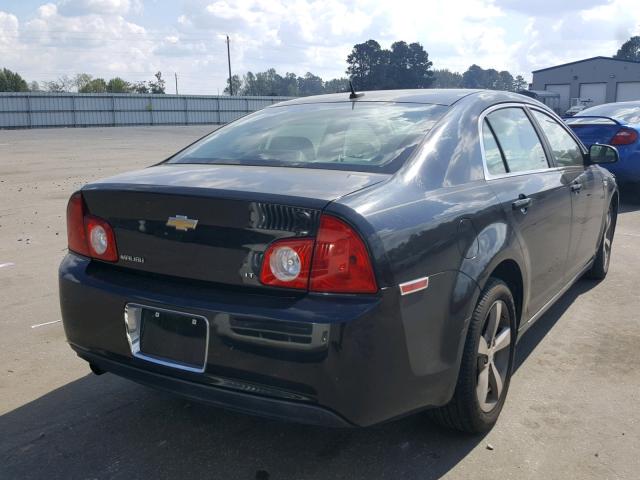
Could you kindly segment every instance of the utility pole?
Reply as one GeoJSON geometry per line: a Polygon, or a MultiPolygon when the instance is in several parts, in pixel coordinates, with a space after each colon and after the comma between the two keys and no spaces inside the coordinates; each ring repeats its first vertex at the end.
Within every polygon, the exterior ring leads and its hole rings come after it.
{"type": "Polygon", "coordinates": [[[174,72],[175,80],[175,90],[177,96],[178,94],[178,79],[177,74],[178,73],[174,72]]]}
{"type": "Polygon", "coordinates": [[[231,73],[230,52],[230,42],[228,34],[226,37],[227,46],[228,60],[229,84],[229,88],[230,96],[233,96],[233,92],[232,77],[231,73]]]}

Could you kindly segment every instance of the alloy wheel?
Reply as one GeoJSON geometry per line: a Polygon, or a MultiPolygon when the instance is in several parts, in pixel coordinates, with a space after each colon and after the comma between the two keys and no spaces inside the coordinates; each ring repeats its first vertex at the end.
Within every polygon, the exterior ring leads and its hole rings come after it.
{"type": "Polygon", "coordinates": [[[509,309],[504,301],[496,300],[492,305],[487,316],[483,330],[478,342],[476,396],[481,410],[486,413],[494,409],[501,399],[507,377],[510,362],[511,326],[509,309]]]}

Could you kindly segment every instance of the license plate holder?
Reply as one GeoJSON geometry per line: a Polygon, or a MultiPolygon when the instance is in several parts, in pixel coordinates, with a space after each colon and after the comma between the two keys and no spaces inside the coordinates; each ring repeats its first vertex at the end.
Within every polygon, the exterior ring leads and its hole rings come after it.
{"type": "Polygon", "coordinates": [[[133,304],[128,304],[125,309],[125,322],[127,329],[127,334],[132,353],[136,357],[155,363],[194,372],[204,372],[206,364],[209,340],[209,322],[205,317],[185,312],[133,304]]]}

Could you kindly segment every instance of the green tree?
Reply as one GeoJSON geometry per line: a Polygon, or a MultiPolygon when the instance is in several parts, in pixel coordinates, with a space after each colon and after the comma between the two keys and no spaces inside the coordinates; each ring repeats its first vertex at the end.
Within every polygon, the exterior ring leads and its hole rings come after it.
{"type": "Polygon", "coordinates": [[[243,80],[244,88],[241,90],[243,95],[273,96],[282,95],[283,77],[278,74],[274,68],[271,68],[263,72],[259,72],[255,74],[248,71],[243,80]]]}
{"type": "Polygon", "coordinates": [[[514,80],[514,90],[517,91],[523,90],[527,88],[528,84],[528,83],[524,78],[522,75],[517,75],[514,80]]]}
{"type": "Polygon", "coordinates": [[[510,72],[506,71],[499,71],[497,77],[497,78],[494,84],[494,89],[499,90],[514,91],[514,79],[510,72]]]}
{"type": "Polygon", "coordinates": [[[100,78],[95,78],[97,79],[92,79],[87,83],[82,86],[78,91],[80,93],[105,93],[108,91],[107,84],[104,79],[100,78]]]}
{"type": "Polygon", "coordinates": [[[462,85],[462,75],[457,72],[453,72],[447,69],[441,69],[439,70],[434,70],[433,73],[434,77],[434,81],[431,87],[438,88],[460,88],[462,85]]]}
{"type": "Polygon", "coordinates": [[[154,75],[157,80],[149,82],[149,88],[152,94],[165,94],[165,81],[162,77],[160,70],[154,75]]]}
{"type": "Polygon", "coordinates": [[[82,92],[92,80],[93,79],[92,75],[85,73],[80,73],[75,75],[73,82],[78,92],[82,92]]]}
{"type": "Polygon", "coordinates": [[[324,93],[324,84],[323,79],[311,73],[307,72],[304,77],[298,77],[298,85],[299,95],[302,96],[316,95],[324,93]]]}
{"type": "MultiPolygon", "coordinates": [[[[239,95],[241,91],[242,85],[242,79],[237,75],[233,75],[231,79],[231,83],[233,87],[233,92],[235,95],[239,95]]],[[[226,94],[230,94],[229,83],[229,79],[227,79],[227,84],[224,90],[225,95],[226,94]]]]}
{"type": "Polygon", "coordinates": [[[110,93],[129,93],[131,90],[131,86],[128,82],[123,79],[119,77],[115,77],[110,79],[106,86],[106,91],[110,93]]]}
{"type": "Polygon", "coordinates": [[[419,43],[406,44],[403,40],[392,44],[389,56],[389,64],[386,70],[386,83],[385,88],[428,88],[433,82],[433,73],[431,69],[432,63],[428,58],[428,54],[419,43]]]}
{"type": "Polygon", "coordinates": [[[284,96],[299,96],[299,82],[300,78],[297,77],[295,73],[288,72],[281,78],[280,85],[278,89],[278,94],[284,96]]]}
{"type": "Polygon", "coordinates": [[[633,36],[622,45],[616,54],[613,58],[621,60],[628,60],[640,62],[640,36],[633,36]]]}
{"type": "Polygon", "coordinates": [[[419,43],[406,44],[403,40],[393,43],[390,50],[382,49],[376,41],[369,40],[364,43],[355,45],[347,59],[348,67],[347,72],[356,89],[363,90],[403,88],[428,88],[433,82],[432,63],[429,59],[428,54],[419,43]]]}
{"type": "Polygon", "coordinates": [[[355,88],[359,90],[371,90],[385,88],[386,84],[386,71],[388,64],[390,53],[388,50],[383,50],[375,40],[369,40],[363,43],[354,45],[352,52],[348,55],[347,60],[348,67],[346,72],[353,83],[355,88]]]}
{"type": "Polygon", "coordinates": [[[462,87],[475,89],[482,88],[486,88],[484,70],[479,66],[474,64],[467,69],[462,76],[462,87]]]}
{"type": "Polygon", "coordinates": [[[0,72],[0,92],[25,92],[29,91],[28,85],[24,79],[17,73],[10,70],[4,67],[0,72]]]}
{"type": "Polygon", "coordinates": [[[348,86],[349,79],[345,78],[339,78],[335,79],[332,79],[324,83],[324,89],[325,93],[338,93],[345,92],[349,91],[349,84],[348,86]]]}
{"type": "Polygon", "coordinates": [[[146,81],[139,81],[131,85],[131,91],[140,94],[148,94],[150,91],[146,81]]]}
{"type": "Polygon", "coordinates": [[[45,89],[49,92],[54,93],[62,93],[71,92],[75,84],[75,80],[65,75],[56,79],[58,80],[44,82],[45,89]]]}
{"type": "Polygon", "coordinates": [[[474,64],[462,75],[462,87],[465,88],[482,89],[503,90],[514,91],[514,79],[510,72],[506,71],[499,72],[494,69],[483,70],[480,66],[474,64]]]}

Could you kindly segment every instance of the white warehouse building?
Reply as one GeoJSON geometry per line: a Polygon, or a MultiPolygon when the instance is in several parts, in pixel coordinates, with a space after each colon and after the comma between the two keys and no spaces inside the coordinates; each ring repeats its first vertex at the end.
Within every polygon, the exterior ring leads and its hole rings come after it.
{"type": "Polygon", "coordinates": [[[558,93],[560,97],[559,110],[564,112],[577,102],[590,106],[621,101],[640,100],[640,62],[621,60],[600,56],[533,71],[532,90],[544,90],[558,93]]]}

